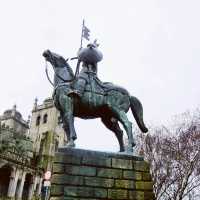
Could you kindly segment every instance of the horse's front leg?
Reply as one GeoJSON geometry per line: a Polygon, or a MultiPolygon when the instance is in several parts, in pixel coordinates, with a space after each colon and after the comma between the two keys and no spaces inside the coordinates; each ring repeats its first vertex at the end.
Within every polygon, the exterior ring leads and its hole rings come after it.
{"type": "Polygon", "coordinates": [[[69,147],[73,147],[75,146],[74,141],[75,139],[76,141],[77,137],[74,126],[73,106],[73,99],[70,97],[64,94],[60,96],[59,100],[61,107],[62,112],[63,126],[64,129],[67,137],[67,146],[69,147]]]}
{"type": "Polygon", "coordinates": [[[73,137],[71,137],[70,122],[69,121],[71,120],[68,120],[69,118],[65,116],[66,117],[62,117],[63,121],[63,128],[67,137],[67,142],[66,146],[69,147],[75,147],[75,145],[73,137]]]}

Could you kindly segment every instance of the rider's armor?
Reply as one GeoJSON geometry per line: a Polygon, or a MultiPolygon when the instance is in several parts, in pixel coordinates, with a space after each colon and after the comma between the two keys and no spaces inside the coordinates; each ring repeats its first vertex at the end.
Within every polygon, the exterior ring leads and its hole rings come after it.
{"type": "Polygon", "coordinates": [[[92,83],[94,77],[97,77],[97,62],[101,61],[103,57],[102,53],[98,50],[96,45],[94,44],[90,44],[85,48],[81,49],[78,53],[78,57],[79,61],[83,63],[82,66],[82,68],[79,75],[78,75],[77,79],[74,84],[74,89],[70,94],[74,95],[72,94],[78,95],[80,98],[83,94],[85,89],[86,84],[91,84],[91,81],[92,83]]]}
{"type": "Polygon", "coordinates": [[[80,98],[83,94],[85,89],[86,84],[90,84],[93,79],[92,77],[96,77],[97,75],[97,64],[91,64],[83,63],[81,72],[80,73],[76,82],[75,81],[74,89],[73,93],[77,94],[80,98]]]}

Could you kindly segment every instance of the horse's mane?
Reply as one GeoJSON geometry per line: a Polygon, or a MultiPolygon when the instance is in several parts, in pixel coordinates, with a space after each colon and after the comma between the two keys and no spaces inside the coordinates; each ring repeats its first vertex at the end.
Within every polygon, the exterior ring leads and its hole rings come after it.
{"type": "Polygon", "coordinates": [[[65,61],[66,65],[66,67],[72,77],[74,77],[75,76],[73,71],[69,64],[68,65],[67,61],[65,61]]]}
{"type": "Polygon", "coordinates": [[[75,76],[73,71],[69,64],[68,63],[64,58],[65,57],[60,56],[60,58],[64,64],[71,76],[74,77],[75,76]]]}

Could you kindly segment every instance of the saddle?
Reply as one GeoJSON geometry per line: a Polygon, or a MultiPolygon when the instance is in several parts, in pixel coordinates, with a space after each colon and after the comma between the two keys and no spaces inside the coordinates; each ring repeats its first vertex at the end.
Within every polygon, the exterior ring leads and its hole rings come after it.
{"type": "Polygon", "coordinates": [[[108,93],[108,92],[112,91],[116,91],[126,94],[128,94],[128,91],[125,89],[110,82],[102,82],[102,81],[97,78],[99,77],[94,77],[92,81],[88,82],[87,82],[84,92],[88,92],[95,93],[97,94],[106,96],[108,93]]]}

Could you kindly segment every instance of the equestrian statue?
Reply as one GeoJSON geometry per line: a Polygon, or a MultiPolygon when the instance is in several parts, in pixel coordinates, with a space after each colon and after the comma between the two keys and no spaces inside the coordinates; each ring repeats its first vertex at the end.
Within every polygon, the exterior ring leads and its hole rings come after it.
{"type": "Polygon", "coordinates": [[[76,72],[74,73],[67,60],[61,56],[48,50],[44,51],[43,55],[48,63],[49,61],[55,70],[53,87],[54,86],[53,98],[55,106],[60,112],[63,123],[63,127],[67,137],[67,146],[71,147],[75,146],[74,142],[77,138],[76,132],[74,126],[74,117],[78,117],[84,119],[88,119],[101,118],[104,125],[114,133],[118,140],[120,148],[120,152],[124,152],[125,148],[123,138],[123,132],[119,125],[119,121],[121,123],[128,137],[128,151],[132,152],[135,145],[132,130],[132,124],[127,118],[126,114],[130,107],[137,124],[143,133],[148,131],[143,121],[143,110],[142,105],[136,97],[130,95],[126,89],[108,82],[102,82],[97,75],[97,64],[102,60],[103,56],[95,43],[89,44],[86,48],[79,49],[77,60],[78,58],[76,72]],[[82,69],[78,72],[81,65],[82,69]]]}

